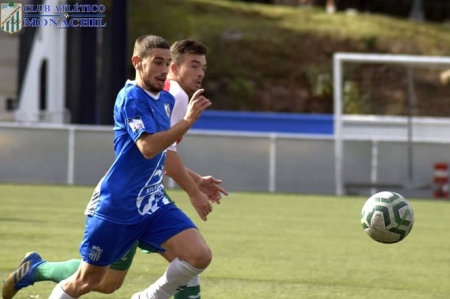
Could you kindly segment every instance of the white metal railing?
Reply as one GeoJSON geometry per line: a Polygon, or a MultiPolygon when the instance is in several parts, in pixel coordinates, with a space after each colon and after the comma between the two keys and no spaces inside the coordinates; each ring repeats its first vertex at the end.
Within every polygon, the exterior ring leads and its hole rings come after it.
{"type": "MultiPolygon", "coordinates": [[[[190,130],[181,146],[180,153],[187,155],[186,161],[205,168],[207,172],[219,170],[224,182],[231,182],[227,186],[230,190],[248,188],[243,191],[298,192],[336,194],[335,183],[337,179],[332,175],[335,164],[334,152],[326,149],[332,149],[336,139],[332,136],[224,131],[190,130]],[[243,160],[251,165],[264,163],[263,171],[256,173],[249,166],[237,170],[231,166],[242,148],[250,149],[250,155],[245,156],[243,160]],[[229,153],[226,149],[215,152],[209,149],[216,144],[227,146],[232,143],[236,153],[229,153]],[[251,177],[259,176],[258,186],[252,185],[251,177]],[[200,149],[191,147],[200,143],[204,143],[200,149]],[[205,155],[211,156],[207,163],[202,159],[205,155]]],[[[28,183],[32,182],[73,184],[95,184],[111,164],[113,159],[113,132],[111,126],[0,123],[0,181],[28,183]],[[44,174],[45,179],[40,180],[44,174]]],[[[385,145],[393,146],[406,144],[409,140],[404,136],[390,135],[386,136],[354,135],[343,137],[343,142],[356,142],[370,149],[369,154],[364,150],[355,153],[359,156],[346,158],[356,158],[366,161],[367,169],[360,169],[364,166],[356,165],[356,169],[343,168],[340,180],[343,184],[362,180],[354,173],[363,173],[369,183],[375,185],[380,182],[380,173],[386,173],[382,166],[390,154],[386,152],[385,145]],[[380,145],[384,145],[384,150],[380,150],[380,145]]],[[[419,161],[431,170],[433,162],[441,161],[450,152],[450,141],[433,137],[415,137],[411,140],[417,147],[432,148],[430,154],[419,158],[427,161],[419,161]],[[436,145],[444,146],[436,150],[436,145]]],[[[433,180],[429,178],[421,178],[418,184],[427,185],[433,180]]],[[[405,167],[400,170],[404,173],[409,170],[405,167]]],[[[394,183],[400,183],[397,178],[394,183]]]]}

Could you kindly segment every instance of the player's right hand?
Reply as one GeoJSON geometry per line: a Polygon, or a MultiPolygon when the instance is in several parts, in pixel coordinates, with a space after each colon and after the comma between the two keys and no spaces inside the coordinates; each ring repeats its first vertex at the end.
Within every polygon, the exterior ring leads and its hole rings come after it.
{"type": "Polygon", "coordinates": [[[211,211],[212,213],[212,204],[206,194],[200,191],[199,191],[194,194],[190,195],[189,196],[192,204],[202,220],[206,221],[207,220],[207,216],[211,211]]]}
{"type": "Polygon", "coordinates": [[[193,95],[188,105],[186,115],[185,113],[184,119],[190,123],[191,125],[196,122],[205,109],[209,107],[212,103],[204,96],[203,95],[204,89],[198,89],[193,95]]]}

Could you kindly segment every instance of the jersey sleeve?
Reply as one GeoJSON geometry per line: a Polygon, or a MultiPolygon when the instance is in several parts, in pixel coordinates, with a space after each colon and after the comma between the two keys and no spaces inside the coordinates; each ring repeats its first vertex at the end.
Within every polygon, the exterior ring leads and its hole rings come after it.
{"type": "Polygon", "coordinates": [[[182,120],[185,115],[187,111],[188,98],[179,93],[175,94],[173,94],[175,98],[175,102],[171,116],[171,126],[175,125],[177,123],[182,120]]]}
{"type": "Polygon", "coordinates": [[[144,100],[137,98],[128,98],[123,107],[123,112],[125,116],[126,121],[126,125],[127,131],[131,138],[136,142],[139,138],[144,132],[151,134],[155,133],[156,129],[155,122],[153,118],[153,114],[150,107],[144,100]]]}
{"type": "MultiPolygon", "coordinates": [[[[172,127],[182,119],[186,113],[187,107],[185,107],[183,112],[183,106],[180,102],[174,95],[175,99],[175,101],[170,120],[170,126],[172,127]]],[[[168,147],[168,150],[175,151],[177,151],[177,145],[181,139],[181,138],[168,147]]]]}
{"type": "MultiPolygon", "coordinates": [[[[189,102],[189,98],[185,92],[181,92],[180,88],[176,85],[171,85],[169,91],[172,94],[175,99],[175,101],[170,121],[171,127],[173,126],[183,119],[187,111],[187,107],[189,102]]],[[[169,147],[168,150],[177,151],[177,145],[181,140],[183,138],[181,138],[178,140],[169,147]]]]}

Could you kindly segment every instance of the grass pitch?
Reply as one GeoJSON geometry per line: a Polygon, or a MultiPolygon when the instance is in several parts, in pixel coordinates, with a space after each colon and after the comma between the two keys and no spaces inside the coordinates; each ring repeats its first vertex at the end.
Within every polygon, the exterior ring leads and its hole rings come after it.
{"type": "MultiPolygon", "coordinates": [[[[202,275],[202,297],[206,299],[253,299],[331,298],[338,299],[385,298],[450,299],[450,244],[447,221],[450,210],[450,203],[430,200],[410,200],[415,212],[415,224],[411,233],[403,242],[391,245],[380,244],[372,240],[364,233],[359,222],[360,212],[366,198],[252,193],[233,193],[214,209],[207,222],[202,222],[191,207],[186,196],[181,191],[171,190],[170,194],[180,207],[188,213],[198,225],[212,249],[214,256],[212,264],[202,275]]],[[[83,233],[84,223],[83,211],[94,187],[39,186],[19,185],[0,185],[0,257],[0,275],[3,279],[14,269],[27,251],[38,251],[46,260],[57,261],[79,257],[78,246],[83,233]]],[[[138,252],[124,286],[114,294],[108,295],[93,293],[83,298],[128,298],[137,290],[145,288],[162,274],[167,263],[156,254],[147,255],[138,252]]],[[[54,286],[53,282],[40,282],[19,292],[15,298],[47,298],[54,286]]]]}

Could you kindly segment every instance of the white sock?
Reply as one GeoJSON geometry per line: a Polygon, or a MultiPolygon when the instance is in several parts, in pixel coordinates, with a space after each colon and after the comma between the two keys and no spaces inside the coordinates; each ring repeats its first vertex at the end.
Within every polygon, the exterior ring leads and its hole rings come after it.
{"type": "Polygon", "coordinates": [[[65,280],[63,280],[55,286],[52,292],[49,297],[49,299],[75,299],[70,296],[63,290],[62,285],[64,281],[65,280]]]}
{"type": "Polygon", "coordinates": [[[168,299],[178,292],[190,282],[193,278],[205,270],[203,269],[198,269],[193,267],[185,261],[181,261],[176,257],[169,265],[164,274],[153,284],[143,291],[138,293],[134,294],[132,298],[147,299],[168,299]]]}
{"type": "Polygon", "coordinates": [[[199,286],[200,284],[200,280],[199,275],[197,275],[194,277],[188,282],[187,287],[192,287],[199,286]]]}

